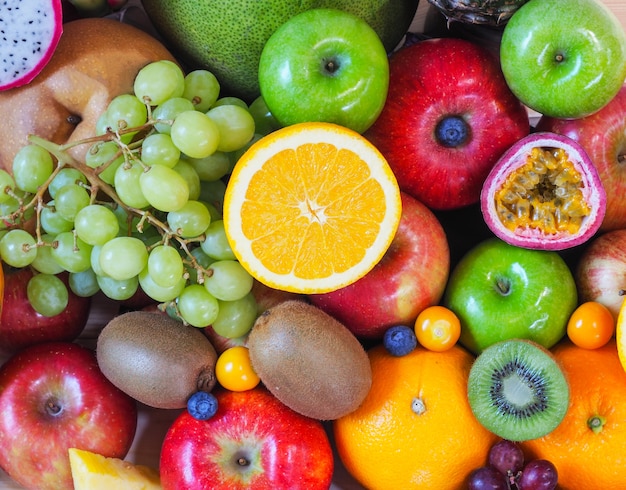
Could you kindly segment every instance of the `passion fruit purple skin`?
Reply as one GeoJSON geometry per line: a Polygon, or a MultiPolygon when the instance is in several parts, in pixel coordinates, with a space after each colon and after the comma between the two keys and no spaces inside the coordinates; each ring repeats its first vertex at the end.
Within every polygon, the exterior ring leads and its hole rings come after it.
{"type": "Polygon", "coordinates": [[[495,235],[511,245],[531,249],[559,251],[581,245],[591,238],[600,228],[606,209],[606,194],[595,166],[583,148],[574,140],[566,136],[544,131],[531,134],[521,139],[504,153],[494,166],[484,182],[480,198],[481,211],[486,224],[495,235]],[[582,177],[582,187],[583,199],[590,205],[590,213],[583,219],[580,229],[575,233],[565,233],[546,234],[539,229],[527,227],[510,230],[502,223],[498,216],[494,197],[509,175],[525,165],[532,148],[562,148],[567,152],[569,159],[582,177]]]}

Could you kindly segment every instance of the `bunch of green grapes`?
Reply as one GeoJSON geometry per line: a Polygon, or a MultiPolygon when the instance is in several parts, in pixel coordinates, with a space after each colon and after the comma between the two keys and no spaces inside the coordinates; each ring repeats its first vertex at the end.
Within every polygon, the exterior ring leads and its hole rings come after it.
{"type": "Polygon", "coordinates": [[[198,69],[185,75],[178,65],[164,59],[144,66],[136,76],[133,93],[115,97],[96,123],[96,134],[89,139],[60,146],[34,136],[15,156],[11,173],[0,169],[0,259],[15,268],[31,267],[37,272],[27,287],[30,304],[42,314],[52,316],[66,308],[67,288],[57,275],[66,270],[71,290],[79,296],[91,296],[100,291],[113,300],[126,300],[140,288],[167,311],[197,328],[212,325],[218,334],[234,338],[249,332],[258,311],[252,292],[253,278],[237,261],[225,236],[221,206],[228,176],[240,155],[258,138],[277,127],[260,97],[249,106],[238,98],[220,97],[220,86],[212,72],[198,69]],[[90,144],[84,163],[74,160],[66,150],[78,144],[90,144]]]}

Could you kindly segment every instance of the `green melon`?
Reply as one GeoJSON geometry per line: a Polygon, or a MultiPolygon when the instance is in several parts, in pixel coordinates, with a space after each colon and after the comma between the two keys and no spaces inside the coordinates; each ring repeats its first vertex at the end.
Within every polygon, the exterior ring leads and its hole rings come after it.
{"type": "Polygon", "coordinates": [[[274,31],[287,20],[300,12],[317,7],[333,7],[342,9],[363,17],[379,34],[386,48],[391,51],[405,34],[416,12],[419,0],[190,0],[142,0],[143,6],[154,26],[172,52],[191,69],[202,68],[212,71],[220,82],[224,94],[238,96],[249,102],[259,95],[258,74],[258,63],[264,44],[274,31]]]}
{"type": "Polygon", "coordinates": [[[445,15],[447,19],[472,24],[481,24],[491,26],[503,26],[518,8],[529,0],[428,0],[428,2],[434,6],[445,15]]]}

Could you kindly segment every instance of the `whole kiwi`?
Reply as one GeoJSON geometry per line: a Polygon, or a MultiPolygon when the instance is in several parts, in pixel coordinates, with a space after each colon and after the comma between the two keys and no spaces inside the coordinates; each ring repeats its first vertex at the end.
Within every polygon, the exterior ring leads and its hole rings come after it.
{"type": "Polygon", "coordinates": [[[189,396],[198,391],[210,392],[216,384],[215,367],[217,356],[215,349],[208,339],[199,329],[182,323],[162,313],[142,311],[133,311],[117,315],[103,328],[98,337],[96,349],[97,358],[100,368],[106,377],[120,389],[143,404],[156,408],[171,409],[185,408],[189,396]]]}
{"type": "Polygon", "coordinates": [[[362,402],[370,390],[372,379],[371,367],[365,350],[355,336],[341,323],[315,306],[303,301],[289,300],[268,309],[257,319],[248,337],[248,347],[252,366],[267,389],[292,410],[309,417],[321,420],[334,420],[355,410],[362,402]]]}

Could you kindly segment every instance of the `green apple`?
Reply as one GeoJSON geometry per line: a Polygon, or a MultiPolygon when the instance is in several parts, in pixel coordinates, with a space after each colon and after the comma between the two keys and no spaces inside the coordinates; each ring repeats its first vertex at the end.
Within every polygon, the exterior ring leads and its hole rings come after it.
{"type": "Polygon", "coordinates": [[[564,337],[569,317],[576,307],[578,299],[576,286],[572,273],[564,260],[557,252],[527,249],[510,245],[496,238],[490,238],[478,244],[463,256],[452,271],[443,301],[446,306],[456,313],[461,322],[460,343],[477,355],[496,341],[517,338],[532,340],[549,349],[564,337]]]}
{"type": "Polygon", "coordinates": [[[599,0],[530,0],[515,12],[504,29],[500,50],[501,66],[506,79],[512,91],[526,106],[544,115],[561,118],[579,118],[596,112],[607,104],[617,93],[626,79],[626,34],[616,16],[599,0]]]}
{"type": "Polygon", "coordinates": [[[389,81],[389,64],[386,51],[378,35],[364,20],[352,14],[336,9],[312,9],[292,17],[271,35],[262,51],[258,68],[260,91],[269,109],[279,123],[285,126],[302,122],[319,121],[336,123],[362,133],[372,125],[382,110],[386,99],[389,81]]]}
{"type": "Polygon", "coordinates": [[[188,65],[212,71],[219,81],[224,94],[238,96],[250,104],[259,94],[257,71],[260,55],[266,41],[275,30],[292,16],[309,9],[323,7],[339,8],[360,16],[372,25],[383,41],[387,51],[391,51],[402,38],[413,20],[419,0],[175,0],[142,0],[142,5],[156,30],[179,59],[188,65]]]}

